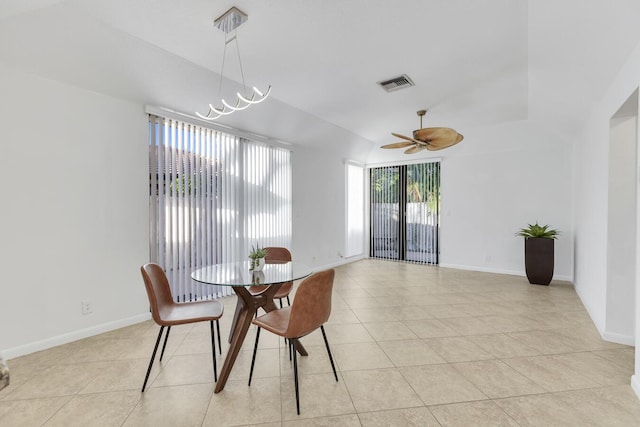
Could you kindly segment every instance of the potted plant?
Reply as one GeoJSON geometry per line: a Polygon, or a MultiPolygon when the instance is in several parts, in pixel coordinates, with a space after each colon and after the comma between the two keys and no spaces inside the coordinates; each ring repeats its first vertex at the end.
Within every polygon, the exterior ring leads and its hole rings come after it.
{"type": "Polygon", "coordinates": [[[548,285],[552,280],[554,268],[554,241],[560,234],[558,230],[553,229],[548,225],[541,226],[537,222],[534,224],[528,224],[528,226],[519,230],[515,235],[525,237],[525,266],[526,274],[530,284],[548,285]]]}
{"type": "Polygon", "coordinates": [[[257,243],[255,246],[252,246],[252,250],[249,254],[250,261],[250,271],[260,271],[263,269],[265,262],[265,258],[269,252],[265,248],[261,248],[257,243]]]}

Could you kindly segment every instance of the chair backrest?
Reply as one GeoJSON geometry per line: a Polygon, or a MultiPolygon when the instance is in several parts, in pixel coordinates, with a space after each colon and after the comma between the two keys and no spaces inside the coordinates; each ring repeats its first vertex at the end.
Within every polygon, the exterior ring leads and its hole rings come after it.
{"type": "Polygon", "coordinates": [[[174,304],[169,282],[163,269],[157,264],[153,263],[149,263],[142,266],[141,270],[151,309],[152,317],[156,323],[161,324],[162,319],[160,314],[163,308],[174,304]]]}
{"type": "Polygon", "coordinates": [[[267,252],[267,256],[265,258],[265,263],[277,263],[278,261],[282,261],[287,262],[293,260],[290,252],[287,248],[281,247],[266,247],[267,252]]]}
{"type": "Polygon", "coordinates": [[[335,273],[333,269],[330,269],[315,273],[301,282],[297,289],[291,308],[289,323],[286,335],[288,337],[302,337],[322,326],[329,318],[331,312],[332,292],[335,273]]]}
{"type": "MultiPolygon", "coordinates": [[[[291,252],[286,248],[282,247],[264,247],[267,251],[267,255],[265,258],[265,263],[270,264],[285,263],[292,260],[291,252]]],[[[293,282],[284,282],[281,286],[278,292],[288,294],[293,286],[293,282]]],[[[250,289],[253,293],[256,293],[266,289],[266,286],[251,286],[250,289]]]]}

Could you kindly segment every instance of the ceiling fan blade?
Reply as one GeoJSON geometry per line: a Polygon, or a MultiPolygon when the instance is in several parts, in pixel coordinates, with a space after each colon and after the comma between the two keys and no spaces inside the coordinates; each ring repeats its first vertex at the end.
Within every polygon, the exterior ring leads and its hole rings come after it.
{"type": "Polygon", "coordinates": [[[450,147],[456,144],[462,140],[463,136],[457,133],[454,129],[438,127],[439,128],[425,128],[414,131],[414,137],[425,141],[429,144],[427,148],[431,151],[434,151],[450,147]]]}
{"type": "Polygon", "coordinates": [[[398,138],[407,140],[408,141],[412,141],[413,143],[420,144],[424,144],[424,142],[419,140],[395,133],[390,133],[394,136],[398,138]]]}
{"type": "Polygon", "coordinates": [[[416,144],[416,145],[404,151],[405,154],[411,154],[416,153],[423,150],[428,148],[429,147],[423,144],[416,144]]]}
{"type": "Polygon", "coordinates": [[[415,142],[411,141],[401,141],[403,142],[399,142],[388,144],[381,146],[381,148],[389,149],[396,148],[402,148],[407,147],[413,145],[415,145],[415,142]]]}
{"type": "Polygon", "coordinates": [[[448,139],[455,140],[458,134],[454,129],[441,127],[435,127],[431,128],[425,128],[413,131],[413,138],[424,141],[430,141],[436,139],[448,139]]]}
{"type": "Polygon", "coordinates": [[[427,148],[431,151],[435,151],[450,147],[460,142],[464,137],[460,134],[456,134],[455,139],[445,138],[438,138],[434,139],[429,142],[429,146],[427,148]]]}

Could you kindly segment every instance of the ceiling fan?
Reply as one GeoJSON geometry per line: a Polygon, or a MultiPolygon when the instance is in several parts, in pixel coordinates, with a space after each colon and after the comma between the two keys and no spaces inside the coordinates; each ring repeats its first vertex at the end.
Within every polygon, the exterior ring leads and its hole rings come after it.
{"type": "Polygon", "coordinates": [[[463,136],[453,129],[442,127],[422,128],[422,119],[428,110],[420,110],[416,112],[420,118],[420,129],[413,131],[413,138],[394,133],[392,135],[405,141],[398,142],[381,146],[386,149],[410,147],[405,152],[405,154],[411,154],[416,153],[425,149],[432,151],[440,150],[454,145],[463,140],[463,136]]]}

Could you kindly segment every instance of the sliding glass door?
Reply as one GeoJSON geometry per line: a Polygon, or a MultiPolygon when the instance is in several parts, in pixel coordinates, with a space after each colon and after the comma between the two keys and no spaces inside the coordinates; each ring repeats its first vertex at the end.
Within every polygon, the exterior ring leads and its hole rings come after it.
{"type": "Polygon", "coordinates": [[[440,162],[374,168],[370,169],[371,196],[370,219],[370,257],[390,259],[430,264],[439,264],[439,225],[440,203],[440,162]]]}

